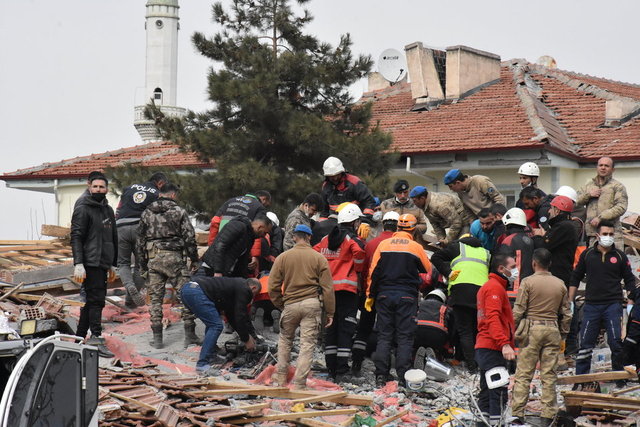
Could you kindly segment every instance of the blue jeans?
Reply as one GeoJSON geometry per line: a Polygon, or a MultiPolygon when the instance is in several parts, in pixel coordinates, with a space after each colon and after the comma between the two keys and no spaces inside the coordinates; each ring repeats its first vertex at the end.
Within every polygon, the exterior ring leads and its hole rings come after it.
{"type": "Polygon", "coordinates": [[[576,374],[584,374],[589,373],[591,365],[592,353],[596,343],[601,327],[604,327],[606,331],[608,344],[611,351],[612,370],[623,370],[621,331],[621,323],[623,308],[620,302],[609,304],[594,304],[586,303],[583,307],[583,316],[580,334],[580,347],[576,360],[576,374]]]}
{"type": "Polygon", "coordinates": [[[196,282],[188,282],[181,288],[181,295],[183,304],[198,318],[203,322],[206,328],[199,359],[196,365],[196,370],[201,371],[209,368],[211,359],[215,355],[217,341],[223,329],[223,322],[214,303],[209,299],[196,282]]]}

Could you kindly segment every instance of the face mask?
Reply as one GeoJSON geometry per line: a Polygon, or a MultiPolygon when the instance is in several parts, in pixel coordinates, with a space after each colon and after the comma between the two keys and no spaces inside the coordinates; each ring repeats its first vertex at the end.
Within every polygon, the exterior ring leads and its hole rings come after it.
{"type": "Polygon", "coordinates": [[[510,274],[512,274],[508,277],[508,281],[511,283],[514,283],[519,276],[519,270],[516,268],[514,268],[510,270],[510,274]]]}
{"type": "Polygon", "coordinates": [[[91,195],[92,199],[98,202],[102,202],[106,197],[106,194],[104,193],[92,193],[91,195]]]}
{"type": "Polygon", "coordinates": [[[613,245],[614,241],[614,236],[599,236],[599,244],[604,247],[609,247],[613,245]]]}

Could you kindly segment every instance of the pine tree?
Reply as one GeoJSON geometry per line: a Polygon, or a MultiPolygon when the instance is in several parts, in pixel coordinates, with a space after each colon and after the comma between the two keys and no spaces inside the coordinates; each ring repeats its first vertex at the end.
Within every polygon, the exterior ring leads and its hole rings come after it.
{"type": "Polygon", "coordinates": [[[349,93],[349,86],[365,76],[371,69],[372,61],[369,56],[352,57],[350,35],[343,35],[335,48],[302,31],[313,18],[303,7],[308,0],[297,0],[297,9],[302,11],[296,14],[289,0],[235,0],[228,11],[219,2],[212,5],[213,22],[222,29],[211,38],[197,32],[191,39],[199,52],[215,62],[208,75],[208,97],[214,106],[211,110],[200,113],[191,112],[182,120],[166,117],[157,109],[151,108],[147,111],[157,122],[164,136],[180,144],[184,149],[196,152],[204,159],[215,161],[216,173],[180,178],[184,185],[197,187],[183,196],[198,211],[211,215],[223,201],[230,197],[263,188],[272,191],[275,206],[281,206],[280,215],[285,214],[309,192],[320,190],[322,179],[322,163],[329,156],[339,157],[350,171],[360,176],[375,191],[384,191],[388,183],[388,171],[394,156],[388,152],[392,138],[371,122],[371,109],[369,104],[355,104],[349,93]]]}

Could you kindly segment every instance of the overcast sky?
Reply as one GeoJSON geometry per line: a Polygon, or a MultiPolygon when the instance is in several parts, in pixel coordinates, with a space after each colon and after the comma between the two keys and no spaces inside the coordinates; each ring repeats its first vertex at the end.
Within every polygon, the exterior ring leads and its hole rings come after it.
{"type": "MultiPolygon", "coordinates": [[[[132,124],[135,94],[144,84],[145,35],[144,30],[145,0],[0,0],[0,139],[2,146],[0,173],[72,157],[140,144],[140,140],[132,124]]],[[[316,0],[307,5],[316,19],[306,30],[335,45],[343,33],[351,33],[355,52],[369,54],[376,58],[386,48],[402,49],[407,44],[418,41],[430,46],[443,47],[461,44],[495,53],[504,59],[523,58],[533,62],[542,55],[553,55],[560,68],[632,83],[640,83],[640,57],[636,31],[640,14],[640,4],[637,0],[539,1],[529,2],[512,1],[350,0],[316,0]]],[[[189,41],[194,31],[212,34],[218,29],[210,21],[211,2],[204,0],[182,0],[178,74],[178,105],[195,110],[207,109],[205,90],[208,62],[197,54],[189,41]]],[[[54,222],[53,195],[10,189],[0,182],[0,240],[36,238],[40,224],[54,222]]]]}

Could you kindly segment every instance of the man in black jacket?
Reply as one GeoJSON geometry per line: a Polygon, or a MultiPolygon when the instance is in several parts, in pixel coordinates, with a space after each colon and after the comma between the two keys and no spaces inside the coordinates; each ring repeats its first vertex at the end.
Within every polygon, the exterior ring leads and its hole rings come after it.
{"type": "Polygon", "coordinates": [[[272,223],[265,214],[259,214],[252,220],[245,216],[237,216],[227,223],[223,229],[217,234],[213,243],[207,250],[203,256],[203,268],[207,275],[233,277],[248,277],[249,273],[248,267],[251,257],[250,252],[256,238],[264,237],[272,228],[272,223]]]}
{"type": "MultiPolygon", "coordinates": [[[[571,277],[569,292],[569,300],[573,301],[575,294],[580,282],[586,276],[585,304],[583,308],[584,315],[580,332],[580,347],[576,360],[576,374],[584,374],[589,373],[593,349],[595,345],[602,325],[606,328],[606,334],[611,353],[612,370],[621,371],[624,367],[621,336],[621,329],[624,295],[620,284],[623,280],[628,294],[628,299],[635,300],[639,292],[636,286],[636,279],[631,269],[630,263],[624,252],[614,247],[615,225],[610,221],[601,221],[598,227],[597,236],[597,243],[583,252],[571,277]]],[[[624,386],[624,380],[620,380],[615,382],[619,386],[624,386]]]]}
{"type": "Polygon", "coordinates": [[[253,351],[255,347],[255,341],[251,334],[252,328],[248,308],[254,298],[260,290],[260,282],[255,279],[249,279],[225,277],[209,277],[202,274],[196,274],[181,289],[181,297],[184,304],[192,312],[204,323],[206,330],[199,357],[196,366],[196,372],[205,373],[214,364],[224,362],[216,353],[216,343],[223,329],[222,312],[238,334],[248,351],[253,351]]]}
{"type": "Polygon", "coordinates": [[[118,274],[127,292],[125,303],[128,307],[145,305],[145,302],[138,290],[145,284],[140,275],[140,261],[136,255],[136,244],[138,227],[142,213],[152,203],[158,199],[160,190],[169,181],[164,173],[156,172],[150,177],[148,182],[141,184],[133,184],[124,190],[116,210],[116,223],[118,230],[118,274]],[[132,254],[135,258],[135,270],[131,266],[132,254]]]}
{"type": "Polygon", "coordinates": [[[520,194],[520,199],[525,209],[532,210],[535,214],[535,219],[539,227],[547,231],[550,227],[549,221],[550,217],[551,202],[555,196],[553,195],[546,195],[543,191],[538,188],[533,186],[530,186],[523,189],[520,194]]]}
{"type": "Polygon", "coordinates": [[[503,218],[506,230],[500,244],[495,248],[494,253],[500,253],[510,255],[515,258],[517,267],[519,272],[519,277],[512,283],[513,288],[506,290],[511,300],[515,300],[519,286],[522,280],[534,273],[532,265],[534,248],[535,250],[534,242],[527,228],[526,214],[522,209],[515,207],[507,211],[503,218]]]}
{"type": "Polygon", "coordinates": [[[106,195],[108,191],[108,180],[103,176],[92,179],[89,190],[91,195],[80,200],[72,215],[71,230],[71,243],[74,261],[74,278],[77,282],[84,283],[86,294],[86,303],[81,309],[76,335],[84,338],[90,328],[92,336],[86,343],[98,347],[99,353],[102,357],[113,357],[113,353],[108,350],[102,337],[101,315],[105,304],[107,285],[107,280],[114,281],[116,276],[115,267],[117,263],[117,233],[114,214],[106,199],[106,195]]]}

